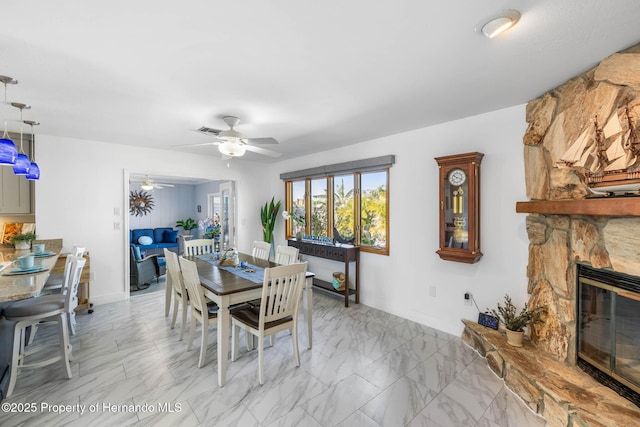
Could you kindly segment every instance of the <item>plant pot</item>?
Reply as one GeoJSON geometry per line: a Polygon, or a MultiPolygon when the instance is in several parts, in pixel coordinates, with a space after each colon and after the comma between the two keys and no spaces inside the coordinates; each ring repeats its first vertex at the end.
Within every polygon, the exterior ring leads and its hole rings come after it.
{"type": "Polygon", "coordinates": [[[518,347],[522,347],[523,343],[524,335],[524,331],[516,332],[518,331],[512,331],[508,329],[506,331],[507,339],[507,343],[513,346],[518,347]]]}
{"type": "Polygon", "coordinates": [[[27,250],[31,248],[30,242],[24,241],[18,241],[14,243],[14,245],[16,250],[27,250]]]}

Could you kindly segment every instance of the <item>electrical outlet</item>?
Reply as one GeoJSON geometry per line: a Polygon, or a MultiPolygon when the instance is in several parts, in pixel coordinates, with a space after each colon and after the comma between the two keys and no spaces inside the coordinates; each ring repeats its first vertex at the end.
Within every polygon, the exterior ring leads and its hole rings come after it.
{"type": "Polygon", "coordinates": [[[436,297],[436,287],[434,286],[430,286],[429,289],[429,296],[432,297],[436,297]]]}
{"type": "Polygon", "coordinates": [[[472,305],[472,298],[473,298],[471,293],[466,291],[464,295],[465,305],[470,306],[472,305]]]}

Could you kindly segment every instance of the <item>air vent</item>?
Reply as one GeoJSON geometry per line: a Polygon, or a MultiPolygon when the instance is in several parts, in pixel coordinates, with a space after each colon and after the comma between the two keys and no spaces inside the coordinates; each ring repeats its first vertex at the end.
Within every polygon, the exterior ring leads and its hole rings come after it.
{"type": "Polygon", "coordinates": [[[197,130],[197,131],[202,133],[209,134],[218,135],[220,132],[220,130],[206,127],[204,126],[203,126],[198,129],[197,130]]]}

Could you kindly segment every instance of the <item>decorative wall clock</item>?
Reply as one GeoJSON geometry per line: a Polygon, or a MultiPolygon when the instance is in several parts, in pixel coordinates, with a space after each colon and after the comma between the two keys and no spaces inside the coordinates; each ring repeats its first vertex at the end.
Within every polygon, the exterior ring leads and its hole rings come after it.
{"type": "Polygon", "coordinates": [[[154,204],[152,196],[148,193],[144,191],[140,190],[135,190],[130,192],[130,214],[137,216],[143,216],[151,212],[153,208],[154,204]]]}
{"type": "Polygon", "coordinates": [[[440,220],[439,228],[440,232],[439,248],[437,252],[442,259],[452,261],[468,263],[476,263],[482,255],[480,248],[480,164],[483,157],[482,153],[474,152],[435,158],[439,166],[440,220]]]}

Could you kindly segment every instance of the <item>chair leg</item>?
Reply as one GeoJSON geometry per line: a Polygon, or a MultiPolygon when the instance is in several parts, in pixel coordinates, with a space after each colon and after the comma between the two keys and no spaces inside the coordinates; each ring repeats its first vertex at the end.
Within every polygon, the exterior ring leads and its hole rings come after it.
{"type": "MultiPolygon", "coordinates": [[[[238,339],[240,328],[232,319],[232,327],[231,350],[231,362],[235,361],[238,357],[239,351],[238,346],[239,348],[239,339],[238,339]]],[[[247,335],[247,347],[248,345],[248,331],[244,330],[247,335]]]]}
{"type": "Polygon", "coordinates": [[[59,336],[61,348],[61,357],[63,366],[66,370],[67,378],[71,379],[72,375],[69,361],[70,357],[71,348],[69,341],[69,336],[67,326],[68,317],[66,313],[61,313],[58,319],[59,331],[59,336]]]}
{"type": "MultiPolygon", "coordinates": [[[[178,305],[178,299],[176,296],[174,299],[173,311],[171,325],[171,329],[174,329],[177,317],[178,305]]],[[[184,311],[184,306],[183,309],[184,311]]]]}
{"type": "Polygon", "coordinates": [[[12,394],[15,387],[19,367],[23,364],[22,360],[24,352],[23,348],[24,348],[23,342],[25,338],[24,335],[26,326],[24,327],[17,321],[14,332],[14,338],[12,356],[10,377],[6,397],[10,397],[12,394]]]}
{"type": "Polygon", "coordinates": [[[70,335],[74,335],[76,334],[75,329],[76,322],[75,317],[75,311],[67,314],[70,335]]]}
{"type": "Polygon", "coordinates": [[[201,368],[204,364],[206,356],[207,349],[208,343],[208,320],[203,319],[202,325],[201,344],[200,354],[198,367],[201,368]]]}
{"type": "Polygon", "coordinates": [[[255,339],[254,341],[255,336],[252,334],[248,332],[250,331],[245,330],[245,336],[247,351],[250,351],[254,349],[255,347],[255,339]]]}
{"type": "Polygon", "coordinates": [[[190,325],[189,340],[187,350],[188,351],[190,351],[192,347],[193,340],[195,335],[196,319],[196,318],[192,312],[190,325]]]}
{"type": "MultiPolygon", "coordinates": [[[[179,340],[182,341],[183,339],[187,317],[187,311],[189,307],[186,298],[183,298],[182,303],[182,321],[180,335],[179,340]]],[[[176,306],[178,304],[177,297],[175,302],[176,306]]]]}
{"type": "Polygon", "coordinates": [[[28,345],[32,345],[35,338],[36,333],[38,328],[38,324],[32,324],[29,331],[29,338],[28,345]]]}
{"type": "Polygon", "coordinates": [[[264,383],[263,360],[264,358],[263,351],[264,353],[264,333],[265,332],[261,331],[262,332],[258,337],[258,341],[259,363],[259,381],[260,385],[263,385],[264,383]]]}
{"type": "Polygon", "coordinates": [[[293,344],[294,354],[295,356],[296,366],[300,367],[300,359],[299,352],[298,339],[297,326],[297,322],[293,321],[293,326],[291,331],[293,344]]]}

